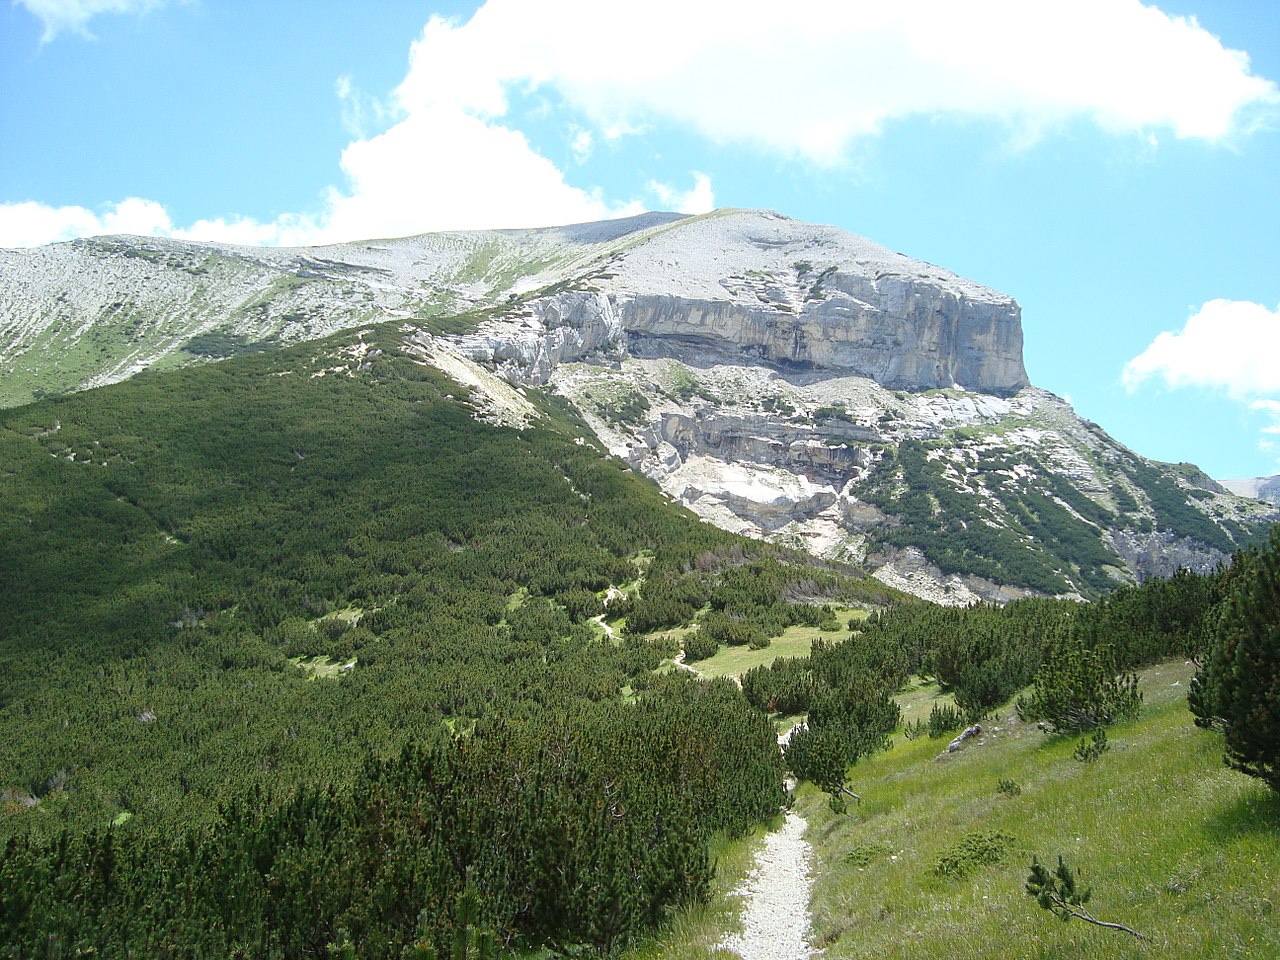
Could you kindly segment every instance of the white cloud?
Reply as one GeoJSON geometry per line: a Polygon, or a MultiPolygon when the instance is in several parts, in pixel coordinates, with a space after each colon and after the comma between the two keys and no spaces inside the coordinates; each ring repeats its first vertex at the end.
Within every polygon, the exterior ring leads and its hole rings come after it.
{"type": "Polygon", "coordinates": [[[145,235],[170,235],[174,230],[169,216],[162,206],[154,201],[137,198],[128,198],[119,202],[106,205],[98,213],[80,206],[53,207],[31,201],[0,204],[0,247],[23,247],[68,240],[84,236],[117,233],[145,235]]]}
{"type": "Polygon", "coordinates": [[[43,42],[51,41],[59,32],[66,30],[89,38],[88,22],[98,14],[142,14],[165,4],[166,0],[15,0],[43,22],[44,27],[43,42]]]}
{"type": "Polygon", "coordinates": [[[1254,302],[1216,299],[1207,302],[1191,315],[1180,332],[1161,332],[1142,353],[1128,362],[1123,370],[1123,381],[1131,391],[1154,376],[1170,387],[1202,387],[1221,390],[1237,400],[1280,392],[1280,308],[1273,310],[1254,302]]]}
{"type": "Polygon", "coordinates": [[[342,153],[341,166],[348,180],[348,191],[331,190],[319,239],[324,241],[401,235],[432,230],[501,228],[596,220],[636,209],[609,205],[600,195],[569,185],[556,165],[536,152],[520,132],[447,107],[420,107],[380,135],[351,143],[342,153]]]}
{"type": "Polygon", "coordinates": [[[1127,363],[1122,374],[1125,386],[1132,392],[1154,377],[1170,388],[1199,387],[1224,393],[1264,419],[1258,446],[1262,453],[1273,453],[1277,448],[1270,436],[1280,435],[1280,306],[1275,311],[1255,302],[1214,299],[1202,305],[1179,332],[1160,332],[1142,353],[1127,363]]]}
{"type": "Polygon", "coordinates": [[[688,214],[700,214],[709,212],[714,209],[714,193],[709,177],[703,173],[694,171],[694,186],[687,191],[681,191],[669,184],[651,180],[647,186],[649,192],[656,198],[661,209],[688,214]]]}
{"type": "MultiPolygon", "coordinates": [[[[0,244],[33,243],[115,229],[120,208],[143,203],[153,216],[152,233],[242,242],[299,244],[460,228],[531,226],[604,218],[638,211],[637,196],[606,196],[596,187],[575,185],[521,133],[512,99],[554,111],[576,161],[584,163],[597,143],[644,135],[662,125],[677,125],[705,139],[828,164],[840,163],[858,138],[877,134],[893,121],[914,116],[994,119],[1006,126],[1012,143],[1029,144],[1057,124],[1082,118],[1147,145],[1169,136],[1219,140],[1246,132],[1261,112],[1280,107],[1277,85],[1251,73],[1246,54],[1226,49],[1192,18],[1172,17],[1134,0],[901,0],[892,4],[820,0],[721,0],[600,3],[596,0],[489,0],[466,22],[432,18],[412,45],[405,79],[386,101],[365,96],[344,76],[334,90],[352,139],[339,158],[344,181],[329,188],[320,207],[265,223],[246,218],[210,219],[179,229],[155,202],[125,200],[100,212],[20,203],[0,207],[0,244]]],[[[18,0],[44,19],[46,30],[81,29],[97,13],[147,10],[166,0],[18,0]]],[[[677,209],[701,212],[715,203],[711,180],[698,173],[688,192],[657,179],[635,189],[677,209]]]]}
{"type": "Polygon", "coordinates": [[[661,118],[680,123],[717,142],[743,143],[824,163],[838,162],[854,138],[879,133],[889,121],[916,115],[987,117],[1004,121],[1025,141],[1060,122],[1083,117],[1112,132],[1172,131],[1175,136],[1218,140],[1248,127],[1257,108],[1274,109],[1280,101],[1276,84],[1251,74],[1247,54],[1227,49],[1192,18],[1173,17],[1133,0],[970,0],[909,0],[880,4],[796,0],[785,6],[769,0],[691,3],[681,0],[601,4],[592,0],[490,0],[465,24],[433,18],[413,47],[410,71],[398,93],[405,107],[448,106],[490,119],[506,115],[508,90],[552,88],[608,136],[661,118]],[[619,57],[617,38],[644,55],[619,57]]]}

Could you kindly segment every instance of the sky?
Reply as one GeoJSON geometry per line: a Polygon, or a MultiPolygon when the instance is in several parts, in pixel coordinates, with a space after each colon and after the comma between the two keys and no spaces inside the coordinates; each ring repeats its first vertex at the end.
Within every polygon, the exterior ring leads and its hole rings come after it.
{"type": "Polygon", "coordinates": [[[970,0],[486,0],[377,0],[0,0],[0,247],[28,246],[111,232],[261,244],[309,244],[471,228],[538,226],[602,219],[656,208],[695,213],[721,207],[762,208],[847,230],[998,289],[1022,304],[1027,373],[1136,452],[1162,461],[1193,461],[1219,480],[1280,474],[1280,3],[1269,0],[970,0]]]}

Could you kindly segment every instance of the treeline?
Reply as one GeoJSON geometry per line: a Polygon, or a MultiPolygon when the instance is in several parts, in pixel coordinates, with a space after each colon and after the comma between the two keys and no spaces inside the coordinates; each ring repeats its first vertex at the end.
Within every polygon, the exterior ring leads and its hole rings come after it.
{"type": "Polygon", "coordinates": [[[481,725],[474,734],[429,748],[407,745],[395,758],[367,763],[348,789],[303,787],[277,803],[252,794],[231,799],[211,826],[161,834],[107,829],[59,836],[51,843],[10,840],[0,858],[0,956],[71,955],[87,950],[99,957],[286,957],[325,956],[329,943],[349,943],[361,958],[397,958],[410,943],[429,944],[446,956],[458,920],[455,906],[465,890],[479,895],[479,924],[512,951],[580,945],[607,952],[681,905],[705,897],[712,874],[706,842],[717,831],[734,834],[778,811],[781,768],[770,723],[746,705],[732,684],[672,675],[631,705],[603,704],[517,722],[501,718],[481,725]]]}

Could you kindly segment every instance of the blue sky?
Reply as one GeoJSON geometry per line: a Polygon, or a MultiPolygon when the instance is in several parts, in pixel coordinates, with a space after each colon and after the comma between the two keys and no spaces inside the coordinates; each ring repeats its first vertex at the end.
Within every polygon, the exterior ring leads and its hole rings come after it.
{"type": "Polygon", "coordinates": [[[1022,303],[1028,374],[1142,455],[1195,462],[1220,479],[1280,473],[1280,4],[1265,0],[1185,0],[1153,6],[1130,0],[910,0],[858,2],[490,0],[486,3],[202,0],[13,0],[0,7],[0,246],[24,246],[101,233],[128,232],[259,243],[309,243],[459,228],[546,225],[654,209],[767,208],[849,230],[1007,292],[1022,303]]]}

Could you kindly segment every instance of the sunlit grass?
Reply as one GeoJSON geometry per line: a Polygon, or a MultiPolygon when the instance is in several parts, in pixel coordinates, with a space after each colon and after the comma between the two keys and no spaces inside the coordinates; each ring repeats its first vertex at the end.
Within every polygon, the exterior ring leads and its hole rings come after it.
{"type": "Polygon", "coordinates": [[[692,664],[699,673],[709,677],[740,677],[754,667],[772,663],[779,658],[809,656],[814,639],[821,638],[828,642],[836,642],[848,639],[852,635],[846,624],[852,619],[865,619],[869,611],[855,608],[835,608],[835,614],[842,627],[834,631],[825,631],[815,627],[791,626],[765,648],[754,650],[746,646],[722,646],[714,656],[692,664]]]}
{"type": "MultiPolygon", "coordinates": [[[[1139,718],[1111,729],[1112,749],[1090,765],[1072,758],[1076,738],[1050,736],[1000,710],[984,738],[941,760],[945,740],[896,740],[892,749],[852,768],[850,781],[865,801],[842,817],[831,813],[822,794],[803,786],[796,805],[810,820],[809,836],[817,856],[814,913],[815,945],[825,947],[827,957],[1069,958],[1174,957],[1280,957],[1276,904],[1280,904],[1280,799],[1260,783],[1223,767],[1221,737],[1193,726],[1184,698],[1192,667],[1176,662],[1143,673],[1145,706],[1139,718]],[[1091,912],[1132,926],[1152,938],[1144,945],[1125,934],[1057,920],[1036,905],[1023,889],[1032,854],[1051,864],[1062,853],[1094,888],[1091,912]],[[970,833],[1010,833],[1017,841],[1003,861],[958,880],[934,874],[938,858],[970,833]],[[995,789],[1001,779],[1016,782],[1022,793],[1008,797],[995,789]]],[[[932,694],[918,687],[905,696],[910,712],[927,715],[932,694]]]]}

